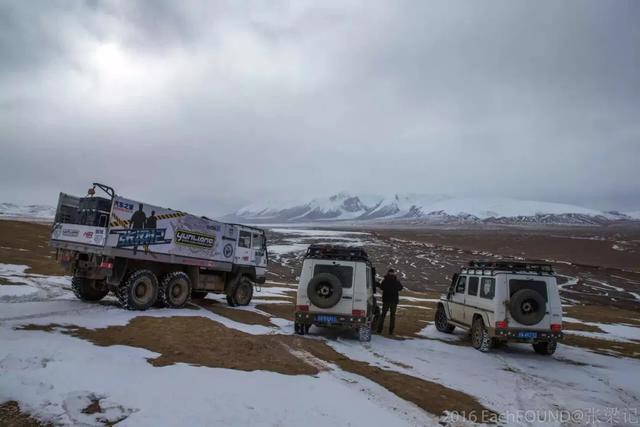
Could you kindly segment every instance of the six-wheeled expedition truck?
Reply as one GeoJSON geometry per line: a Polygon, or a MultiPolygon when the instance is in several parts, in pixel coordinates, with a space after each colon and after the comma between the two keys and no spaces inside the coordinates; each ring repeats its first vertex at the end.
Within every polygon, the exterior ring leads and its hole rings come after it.
{"type": "Polygon", "coordinates": [[[264,283],[267,265],[266,235],[262,229],[242,225],[225,223],[143,203],[116,195],[112,188],[95,182],[86,197],[75,197],[61,192],[51,233],[51,246],[57,249],[57,259],[73,275],[72,288],[78,298],[88,301],[98,301],[112,291],[125,309],[144,310],[155,304],[178,308],[185,305],[191,298],[204,298],[208,292],[225,292],[229,305],[248,305],[252,297],[255,283],[264,283]],[[107,197],[96,196],[96,188],[102,189],[107,197]]]}

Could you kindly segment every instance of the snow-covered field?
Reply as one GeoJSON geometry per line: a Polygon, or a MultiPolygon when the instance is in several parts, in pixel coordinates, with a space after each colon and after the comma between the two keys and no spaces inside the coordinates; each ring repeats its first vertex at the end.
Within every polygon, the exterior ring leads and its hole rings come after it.
{"type": "MultiPolygon", "coordinates": [[[[457,414],[436,416],[401,398],[373,380],[329,364],[317,375],[287,375],[266,371],[249,372],[177,363],[157,368],[146,361],[159,355],[140,347],[117,345],[102,347],[64,333],[62,329],[42,330],[20,330],[25,325],[72,325],[87,328],[104,328],[111,325],[125,325],[137,316],[173,317],[197,315],[253,335],[292,334],[291,321],[276,319],[273,326],[249,325],[203,309],[187,310],[153,309],[143,313],[125,311],[114,305],[110,296],[104,305],[79,302],[69,290],[70,278],[29,274],[24,267],[4,264],[0,266],[0,344],[0,401],[17,400],[23,410],[43,420],[61,424],[94,425],[121,421],[122,425],[396,425],[437,425],[439,421],[459,425],[457,414]],[[87,413],[86,407],[99,400],[101,412],[87,413]]],[[[615,411],[621,422],[640,405],[640,360],[599,355],[583,349],[561,345],[552,358],[538,356],[526,345],[513,345],[486,355],[458,342],[462,335],[447,336],[439,333],[429,324],[421,334],[425,338],[399,341],[376,335],[370,344],[361,344],[349,333],[312,329],[310,340],[325,340],[335,350],[351,359],[384,369],[431,381],[476,397],[481,404],[503,415],[505,424],[516,425],[534,413],[541,416],[583,413],[604,423],[615,411]]],[[[265,314],[255,307],[262,297],[282,297],[286,302],[286,292],[295,288],[284,284],[270,284],[246,310],[265,314]]],[[[618,331],[620,338],[640,338],[640,328],[625,328],[618,331]]]]}

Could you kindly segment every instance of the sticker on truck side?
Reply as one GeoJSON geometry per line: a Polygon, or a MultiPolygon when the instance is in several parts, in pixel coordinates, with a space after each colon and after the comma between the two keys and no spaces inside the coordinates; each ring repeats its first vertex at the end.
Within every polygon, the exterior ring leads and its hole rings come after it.
{"type": "Polygon", "coordinates": [[[52,239],[57,240],[93,245],[103,246],[105,242],[105,237],[106,233],[104,228],[98,228],[94,226],[87,226],[83,225],[58,223],[53,226],[52,233],[52,239]]]}
{"type": "Polygon", "coordinates": [[[178,229],[175,233],[175,243],[181,245],[199,248],[203,248],[210,249],[214,247],[216,239],[216,235],[210,235],[191,231],[183,230],[178,229]]]}
{"type": "Polygon", "coordinates": [[[165,239],[166,229],[117,229],[115,230],[111,230],[110,233],[118,235],[118,240],[116,246],[117,248],[128,247],[158,245],[171,243],[171,239],[165,239]]]}

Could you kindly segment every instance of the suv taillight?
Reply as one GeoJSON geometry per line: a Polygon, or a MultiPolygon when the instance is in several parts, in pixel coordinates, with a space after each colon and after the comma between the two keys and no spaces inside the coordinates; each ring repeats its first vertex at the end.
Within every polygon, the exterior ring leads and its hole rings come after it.
{"type": "Polygon", "coordinates": [[[560,324],[551,324],[551,331],[554,332],[561,332],[562,330],[562,325],[560,324]]]}
{"type": "Polygon", "coordinates": [[[497,321],[495,326],[497,330],[498,329],[507,329],[508,326],[507,321],[503,320],[504,321],[497,321]]]}
{"type": "Polygon", "coordinates": [[[298,305],[297,307],[296,305],[296,310],[302,312],[308,312],[309,310],[309,306],[307,305],[298,305]]]}
{"type": "Polygon", "coordinates": [[[352,310],[352,316],[355,317],[364,317],[366,313],[365,310],[352,310]]]}

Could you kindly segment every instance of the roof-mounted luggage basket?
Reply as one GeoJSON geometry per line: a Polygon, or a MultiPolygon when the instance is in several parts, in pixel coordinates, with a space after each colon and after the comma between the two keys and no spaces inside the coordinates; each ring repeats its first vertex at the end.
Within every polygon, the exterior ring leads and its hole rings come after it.
{"type": "Polygon", "coordinates": [[[551,264],[521,261],[510,261],[506,260],[504,261],[470,261],[469,264],[468,270],[473,269],[496,271],[494,270],[517,272],[526,272],[538,274],[554,274],[553,266],[551,264]]]}
{"type": "Polygon", "coordinates": [[[304,258],[325,259],[336,259],[354,261],[370,261],[367,254],[363,247],[351,246],[331,245],[311,244],[308,248],[304,258]]]}

